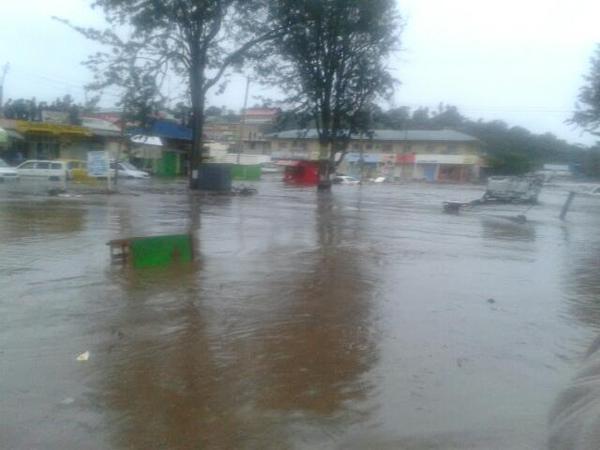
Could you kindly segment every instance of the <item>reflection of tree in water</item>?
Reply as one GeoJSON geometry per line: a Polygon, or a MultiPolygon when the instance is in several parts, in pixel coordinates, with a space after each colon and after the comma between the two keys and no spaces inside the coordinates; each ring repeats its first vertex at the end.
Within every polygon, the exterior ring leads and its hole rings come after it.
{"type": "Polygon", "coordinates": [[[137,448],[216,448],[214,440],[227,448],[233,448],[233,442],[228,439],[227,427],[236,427],[226,416],[216,418],[213,411],[222,410],[219,397],[224,394],[220,384],[220,378],[201,307],[195,300],[194,274],[154,273],[148,278],[138,278],[133,282],[125,283],[128,287],[125,293],[127,305],[111,325],[112,332],[122,336],[104,362],[103,374],[104,384],[101,388],[112,417],[111,430],[118,430],[114,439],[118,447],[137,448]]]}
{"type": "Polygon", "coordinates": [[[292,425],[298,423],[297,411],[309,415],[306,424],[335,419],[337,425],[360,417],[361,402],[371,388],[365,377],[375,358],[369,313],[371,287],[352,242],[343,239],[342,233],[347,223],[336,208],[333,200],[326,197],[319,203],[316,221],[318,239],[316,248],[300,254],[302,261],[291,261],[281,272],[275,264],[269,266],[276,275],[272,284],[244,271],[225,274],[209,281],[205,278],[216,274],[196,265],[185,271],[177,269],[114,275],[124,304],[105,327],[110,337],[110,350],[103,359],[98,390],[104,401],[115,447],[140,448],[219,448],[283,449],[293,446],[292,425]],[[248,278],[248,290],[272,300],[273,308],[266,308],[257,296],[237,292],[227,284],[228,277],[248,278]]]}
{"type": "Polygon", "coordinates": [[[86,208],[77,204],[52,200],[32,202],[6,203],[0,204],[0,236],[4,239],[12,239],[27,236],[37,236],[49,233],[70,233],[82,231],[87,213],[86,208]]]}
{"type": "Polygon", "coordinates": [[[323,416],[340,415],[349,406],[348,402],[363,399],[369,391],[369,385],[361,379],[373,364],[375,356],[369,313],[371,288],[365,268],[361,267],[360,257],[352,243],[344,242],[344,228],[348,226],[336,204],[335,199],[328,196],[321,196],[319,200],[316,221],[318,246],[316,251],[304,256],[312,262],[306,270],[298,271],[292,279],[286,280],[287,290],[281,293],[285,305],[283,317],[264,328],[263,350],[268,357],[264,363],[263,374],[265,387],[259,400],[260,407],[269,409],[289,411],[302,411],[323,416]]]}
{"type": "MultiPolygon", "coordinates": [[[[110,272],[114,286],[119,287],[122,306],[105,328],[111,342],[103,362],[98,390],[109,418],[109,430],[116,448],[157,448],[180,449],[203,448],[237,448],[241,446],[245,424],[240,422],[236,413],[237,396],[218,360],[218,353],[215,349],[215,339],[211,337],[208,328],[210,312],[202,302],[203,290],[199,280],[201,273],[201,261],[198,253],[195,264],[148,270],[114,270],[110,272]]],[[[200,226],[198,201],[190,198],[190,215],[187,231],[196,236],[200,226]]],[[[127,230],[130,225],[128,220],[118,222],[127,230]]]]}

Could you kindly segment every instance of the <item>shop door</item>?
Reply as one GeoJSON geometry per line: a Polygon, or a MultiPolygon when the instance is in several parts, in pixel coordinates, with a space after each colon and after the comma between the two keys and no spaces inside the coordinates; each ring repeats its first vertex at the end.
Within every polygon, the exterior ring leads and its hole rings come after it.
{"type": "Polygon", "coordinates": [[[437,180],[435,180],[437,165],[435,164],[424,164],[423,167],[423,175],[426,180],[430,182],[433,182],[437,180]]]}

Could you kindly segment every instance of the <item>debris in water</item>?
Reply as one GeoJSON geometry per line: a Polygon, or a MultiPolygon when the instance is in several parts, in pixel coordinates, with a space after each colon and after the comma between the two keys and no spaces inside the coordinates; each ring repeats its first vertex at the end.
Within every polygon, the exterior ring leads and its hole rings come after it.
{"type": "Polygon", "coordinates": [[[78,356],[77,356],[76,360],[80,362],[88,361],[88,360],[90,356],[90,352],[88,351],[86,351],[78,356]]]}
{"type": "Polygon", "coordinates": [[[489,298],[487,301],[488,303],[493,304],[496,302],[494,298],[489,298]]]}
{"type": "Polygon", "coordinates": [[[71,397],[67,397],[69,398],[66,398],[60,402],[63,405],[70,405],[74,403],[75,401],[75,399],[71,397]]]}
{"type": "Polygon", "coordinates": [[[138,268],[162,266],[168,266],[174,263],[185,263],[193,261],[194,257],[193,252],[193,236],[186,234],[184,235],[172,235],[130,238],[113,240],[107,243],[110,247],[111,259],[113,263],[120,263],[138,268]]]}

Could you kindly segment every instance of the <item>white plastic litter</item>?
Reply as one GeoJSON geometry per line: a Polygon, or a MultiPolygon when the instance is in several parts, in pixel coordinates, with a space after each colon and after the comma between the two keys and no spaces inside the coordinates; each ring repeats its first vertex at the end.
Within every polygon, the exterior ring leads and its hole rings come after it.
{"type": "Polygon", "coordinates": [[[85,361],[89,361],[88,360],[90,356],[90,353],[91,352],[87,351],[77,356],[76,360],[81,362],[85,361]]]}

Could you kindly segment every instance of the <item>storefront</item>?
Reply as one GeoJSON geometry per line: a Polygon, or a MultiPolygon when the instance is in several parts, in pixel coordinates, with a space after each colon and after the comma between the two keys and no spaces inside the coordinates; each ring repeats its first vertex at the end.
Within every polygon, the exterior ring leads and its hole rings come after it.
{"type": "Polygon", "coordinates": [[[413,178],[430,182],[450,182],[459,183],[472,181],[478,179],[480,164],[479,157],[475,155],[454,155],[432,154],[415,155],[414,166],[415,168],[413,178]]]}
{"type": "Polygon", "coordinates": [[[347,154],[344,159],[344,164],[341,169],[342,172],[359,179],[368,178],[374,178],[379,176],[379,172],[380,154],[370,153],[360,153],[352,152],[347,154]]]}
{"type": "Polygon", "coordinates": [[[394,178],[405,180],[410,180],[414,178],[415,168],[415,153],[403,153],[396,155],[396,166],[394,172],[394,178]]]}
{"type": "Polygon", "coordinates": [[[15,126],[17,132],[24,137],[24,142],[23,149],[25,159],[56,159],[63,158],[86,159],[87,150],[89,149],[88,141],[92,139],[93,135],[91,131],[83,127],[68,125],[37,122],[20,121],[16,121],[15,126]]]}

